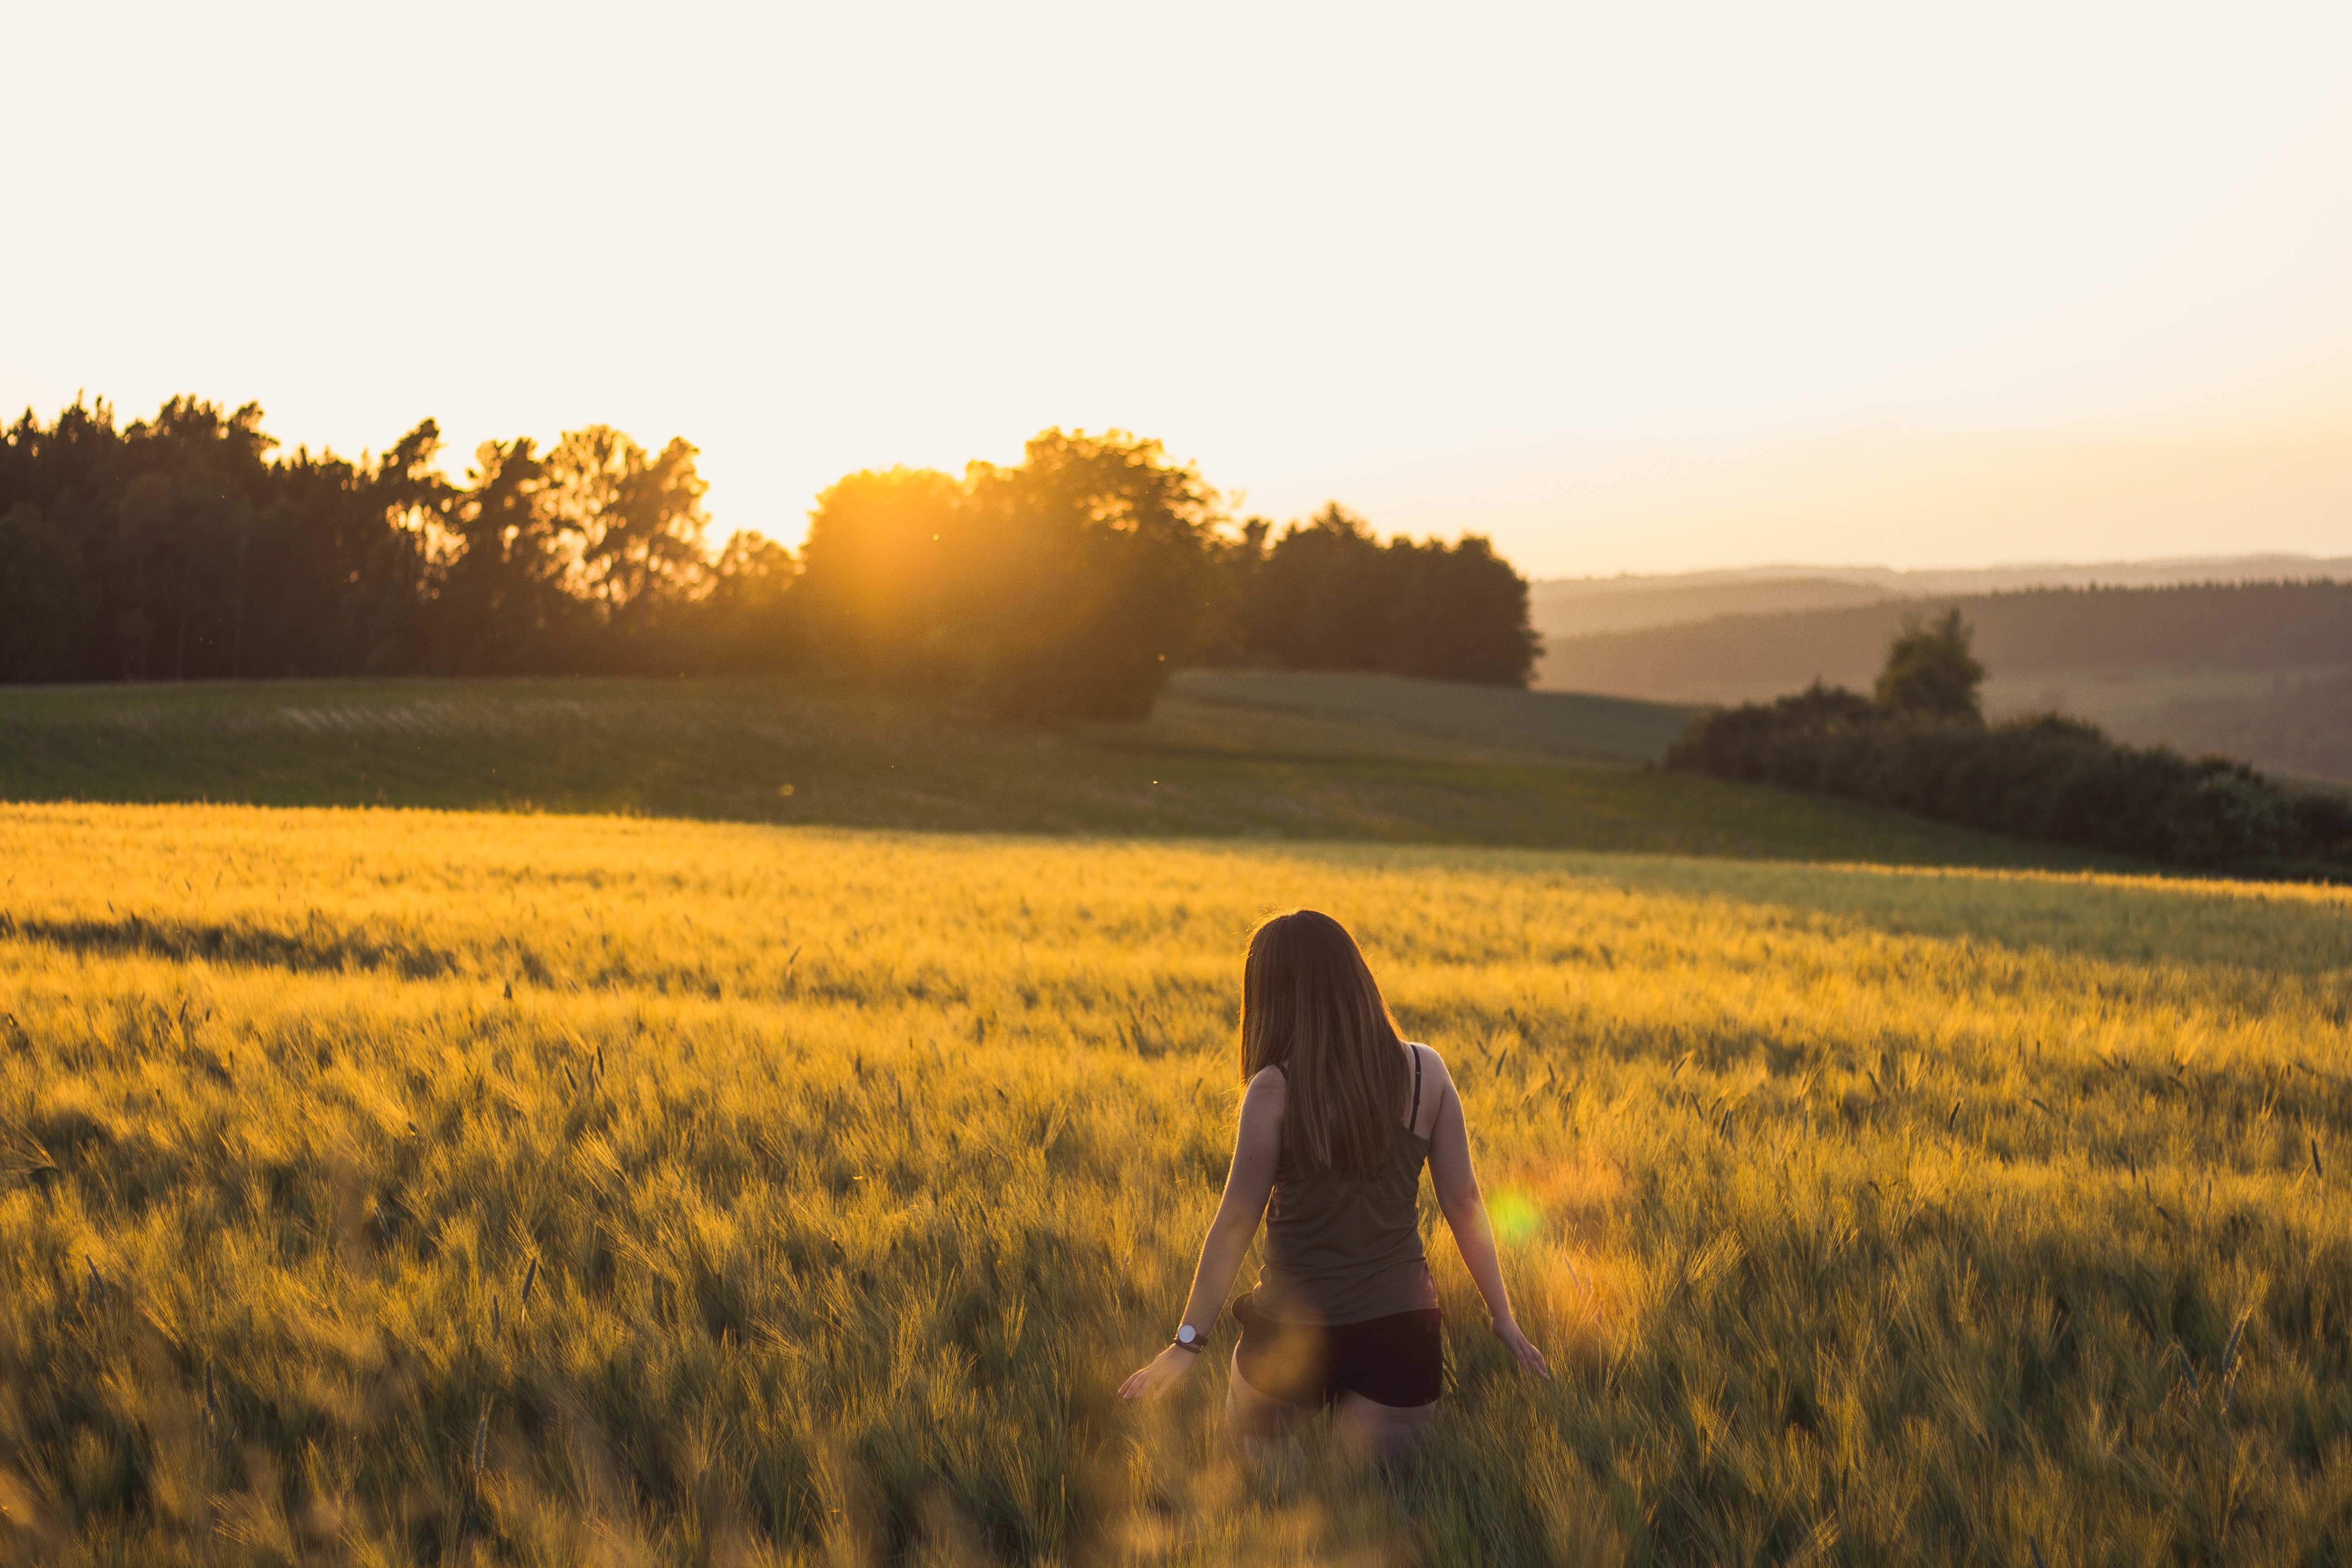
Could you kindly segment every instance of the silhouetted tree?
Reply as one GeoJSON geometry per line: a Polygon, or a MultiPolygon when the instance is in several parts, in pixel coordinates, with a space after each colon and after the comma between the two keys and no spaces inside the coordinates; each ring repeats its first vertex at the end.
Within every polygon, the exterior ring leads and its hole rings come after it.
{"type": "Polygon", "coordinates": [[[819,668],[846,677],[898,685],[948,687],[969,680],[976,659],[958,589],[973,552],[966,539],[965,487],[952,476],[933,469],[901,468],[848,474],[820,495],[802,552],[802,613],[819,668]]]}
{"type": "Polygon", "coordinates": [[[571,587],[601,622],[606,658],[626,666],[657,668],[665,662],[661,634],[709,587],[710,569],[701,541],[709,521],[700,503],[707,487],[696,470],[696,448],[680,437],[651,456],[630,437],[605,426],[566,433],[543,460],[542,510],[571,545],[571,587]]]}
{"type": "Polygon", "coordinates": [[[425,531],[435,572],[433,661],[440,670],[497,674],[538,673],[572,667],[583,611],[565,583],[572,563],[562,525],[550,501],[546,468],[529,437],[478,446],[465,489],[421,486],[406,500],[425,531]]]}
{"type": "Polygon", "coordinates": [[[1892,711],[1943,719],[1982,722],[1979,689],[1987,669],[1971,653],[1971,633],[1956,606],[1931,624],[1908,616],[1892,644],[1874,693],[1877,703],[1892,711]]]}
{"type": "Polygon", "coordinates": [[[1121,720],[1145,717],[1170,675],[1206,642],[1218,609],[1214,562],[1217,497],[1192,467],[1170,462],[1160,443],[1115,430],[1097,435],[1055,428],[1031,439],[1017,468],[972,465],[963,504],[971,514],[966,604],[983,690],[999,713],[1029,720],[1121,720]]]}
{"type": "Polygon", "coordinates": [[[1095,435],[1050,429],[1029,442],[1020,465],[971,464],[961,480],[935,470],[901,468],[850,474],[820,496],[803,551],[803,612],[822,667],[862,679],[980,693],[998,712],[1029,721],[1123,719],[1145,715],[1170,673],[1207,643],[1224,607],[1216,497],[1191,466],[1171,463],[1159,443],[1116,431],[1095,435]]]}
{"type": "Polygon", "coordinates": [[[0,516],[0,679],[16,683],[63,679],[77,674],[85,657],[95,613],[94,588],[76,542],[45,520],[36,507],[21,501],[0,516]]]}
{"type": "Polygon", "coordinates": [[[1465,533],[1450,548],[1435,540],[1415,546],[1401,538],[1391,542],[1389,553],[1402,567],[1402,583],[1391,617],[1392,670],[1428,678],[1525,687],[1529,681],[1541,645],[1529,622],[1528,584],[1483,536],[1465,533]]]}
{"type": "Polygon", "coordinates": [[[1243,610],[1247,649],[1288,668],[1389,668],[1386,652],[1398,584],[1380,544],[1364,521],[1332,500],[1305,523],[1292,523],[1265,552],[1243,610]]]}
{"type": "Polygon", "coordinates": [[[382,674],[448,668],[446,608],[439,599],[449,557],[447,513],[457,497],[435,466],[441,441],[436,422],[426,418],[403,437],[381,461],[352,473],[349,521],[355,538],[347,552],[358,563],[340,605],[341,626],[349,644],[343,659],[327,668],[382,674]]]}
{"type": "Polygon", "coordinates": [[[809,660],[808,631],[796,602],[800,564],[790,551],[757,533],[740,531],[730,536],[715,564],[710,590],[701,607],[702,634],[688,651],[694,664],[707,670],[748,673],[802,667],[809,660]]]}
{"type": "Polygon", "coordinates": [[[1305,523],[1293,523],[1267,548],[1264,523],[1250,536],[1243,561],[1238,662],[1265,661],[1293,668],[1378,670],[1426,678],[1524,686],[1529,680],[1540,642],[1530,626],[1527,582],[1481,536],[1466,534],[1452,547],[1433,539],[1418,544],[1401,536],[1382,546],[1365,521],[1333,500],[1305,523]]]}

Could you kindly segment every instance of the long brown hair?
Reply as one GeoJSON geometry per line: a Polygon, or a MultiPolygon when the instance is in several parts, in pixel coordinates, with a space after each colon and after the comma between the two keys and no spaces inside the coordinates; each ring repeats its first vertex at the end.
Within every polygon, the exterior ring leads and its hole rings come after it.
{"type": "Polygon", "coordinates": [[[1403,1114],[1408,1086],[1402,1039],[1371,973],[1352,937],[1336,920],[1317,911],[1301,910],[1268,918],[1253,933],[1245,963],[1241,1034],[1242,1074],[1244,1083],[1267,1066],[1283,1065],[1288,1083],[1284,1143],[1300,1163],[1356,1174],[1369,1171],[1385,1158],[1403,1114]]]}

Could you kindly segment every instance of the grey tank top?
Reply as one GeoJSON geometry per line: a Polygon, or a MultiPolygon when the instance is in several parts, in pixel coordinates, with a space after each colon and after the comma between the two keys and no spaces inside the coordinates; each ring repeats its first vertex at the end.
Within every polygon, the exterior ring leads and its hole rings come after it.
{"type": "Polygon", "coordinates": [[[1357,1176],[1300,1167],[1286,1145],[1281,1152],[1268,1205],[1264,1261],[1251,1308],[1269,1319],[1338,1325],[1438,1306],[1418,1228],[1418,1184],[1432,1142],[1413,1131],[1421,1089],[1421,1047],[1415,1044],[1413,1105],[1406,1125],[1397,1129],[1385,1160],[1369,1173],[1357,1176]]]}

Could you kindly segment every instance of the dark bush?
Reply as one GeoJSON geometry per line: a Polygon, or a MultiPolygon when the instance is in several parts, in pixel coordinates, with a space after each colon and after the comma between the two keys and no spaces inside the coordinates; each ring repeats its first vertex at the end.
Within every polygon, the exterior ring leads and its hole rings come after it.
{"type": "Polygon", "coordinates": [[[2201,867],[2255,872],[2352,875],[2352,802],[2281,785],[2244,763],[2216,755],[2190,760],[2168,749],[2118,744],[2092,724],[2055,714],[2035,715],[1987,727],[1972,720],[1895,711],[1847,690],[1817,684],[1797,696],[1702,714],[1667,754],[1668,765],[1787,787],[1828,793],[1973,826],[2201,867]]]}

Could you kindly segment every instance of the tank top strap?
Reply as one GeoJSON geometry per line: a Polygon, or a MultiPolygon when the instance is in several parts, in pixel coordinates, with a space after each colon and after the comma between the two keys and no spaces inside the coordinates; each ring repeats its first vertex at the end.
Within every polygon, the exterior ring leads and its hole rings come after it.
{"type": "Polygon", "coordinates": [[[1412,1108],[1408,1120],[1408,1131],[1417,1126],[1418,1106],[1422,1084],[1422,1062],[1421,1048],[1416,1043],[1409,1046],[1412,1055],[1414,1065],[1414,1081],[1412,1108]]]}

